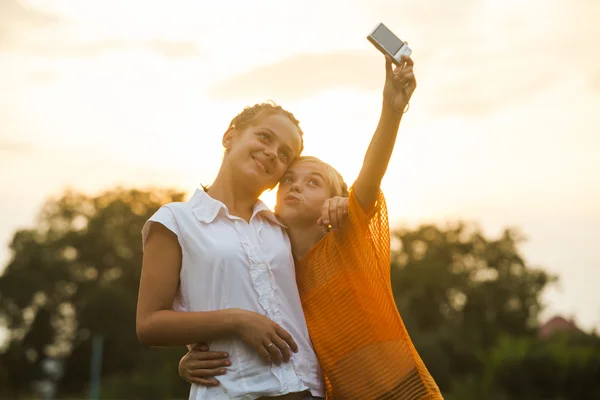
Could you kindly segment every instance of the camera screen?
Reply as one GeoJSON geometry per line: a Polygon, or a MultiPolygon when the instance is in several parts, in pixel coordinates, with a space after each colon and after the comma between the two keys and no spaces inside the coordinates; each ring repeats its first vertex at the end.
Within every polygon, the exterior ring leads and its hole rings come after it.
{"type": "Polygon", "coordinates": [[[378,42],[388,51],[393,55],[399,51],[404,44],[398,37],[383,25],[380,25],[372,34],[373,38],[378,42]]]}

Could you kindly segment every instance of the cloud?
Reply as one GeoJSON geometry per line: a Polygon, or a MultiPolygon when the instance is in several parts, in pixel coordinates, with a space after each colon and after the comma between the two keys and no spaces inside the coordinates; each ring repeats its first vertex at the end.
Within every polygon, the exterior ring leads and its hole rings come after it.
{"type": "Polygon", "coordinates": [[[522,101],[555,84],[557,79],[560,75],[560,71],[545,66],[547,58],[541,53],[535,54],[525,49],[515,49],[510,52],[499,52],[485,56],[476,54],[471,57],[466,56],[461,60],[454,63],[450,60],[446,63],[447,67],[435,68],[427,68],[426,75],[421,77],[421,90],[427,88],[425,96],[431,111],[438,115],[447,114],[458,114],[480,116],[522,101]]]}
{"type": "Polygon", "coordinates": [[[59,75],[57,71],[49,69],[41,69],[35,70],[30,72],[25,75],[27,81],[39,84],[47,83],[55,80],[59,75]]]}
{"type": "Polygon", "coordinates": [[[209,89],[209,94],[218,98],[264,97],[273,98],[298,98],[307,97],[319,92],[338,87],[349,87],[364,90],[372,90],[382,87],[384,76],[384,64],[383,57],[376,57],[373,52],[354,51],[320,54],[298,54],[275,63],[259,66],[223,82],[217,84],[209,89]]]}
{"type": "Polygon", "coordinates": [[[19,154],[32,152],[33,146],[30,144],[22,142],[19,142],[3,139],[0,138],[0,152],[3,153],[19,154]]]}
{"type": "Polygon", "coordinates": [[[24,5],[18,0],[2,0],[0,3],[0,26],[5,26],[15,24],[26,24],[39,26],[59,22],[60,18],[57,16],[28,7],[24,5]]]}
{"type": "Polygon", "coordinates": [[[439,116],[444,114],[480,116],[523,101],[574,75],[590,76],[590,87],[598,88],[600,77],[589,75],[587,66],[596,63],[596,38],[600,33],[600,2],[592,0],[581,0],[576,8],[566,0],[549,3],[543,0],[496,2],[479,2],[472,0],[460,0],[453,2],[441,0],[412,4],[408,8],[404,2],[392,2],[385,0],[375,0],[363,3],[363,13],[375,21],[382,20],[401,37],[412,43],[420,87],[415,96],[426,101],[429,109],[439,116]],[[427,50],[427,57],[423,57],[423,50],[427,50]],[[557,49],[568,49],[565,53],[557,49]]]}
{"type": "Polygon", "coordinates": [[[138,49],[151,51],[167,58],[176,59],[201,56],[201,52],[195,43],[188,41],[177,41],[157,39],[139,40],[130,40],[108,39],[106,40],[84,43],[71,42],[55,43],[51,45],[43,44],[38,44],[21,47],[18,51],[40,56],[42,55],[52,57],[91,57],[107,53],[116,52],[138,50],[138,49]]]}
{"type": "Polygon", "coordinates": [[[202,55],[201,51],[195,43],[191,41],[172,41],[155,39],[146,41],[143,45],[147,48],[160,54],[167,58],[176,59],[181,58],[196,57],[202,55]]]}
{"type": "Polygon", "coordinates": [[[75,40],[64,28],[69,27],[69,22],[56,15],[51,14],[26,6],[17,0],[0,0],[0,52],[40,57],[88,57],[113,52],[137,50],[145,50],[153,52],[170,59],[177,59],[200,56],[202,52],[192,40],[168,40],[157,38],[138,40],[108,39],[85,42],[75,40]]]}
{"type": "Polygon", "coordinates": [[[589,78],[589,82],[592,88],[596,90],[596,91],[600,91],[600,70],[597,71],[593,72],[592,72],[589,78]]]}
{"type": "Polygon", "coordinates": [[[0,50],[8,46],[12,43],[19,40],[24,31],[56,24],[62,20],[58,16],[34,9],[30,7],[27,7],[17,0],[2,0],[0,3],[0,50]]]}
{"type": "MultiPolygon", "coordinates": [[[[464,55],[456,61],[425,50],[415,56],[416,60],[415,69],[420,88],[430,111],[440,114],[452,114],[459,113],[475,115],[485,114],[505,105],[534,94],[548,86],[556,70],[541,71],[523,65],[523,59],[514,53],[506,54],[502,52],[485,56],[480,54],[464,55]]],[[[342,88],[366,91],[381,90],[384,78],[383,59],[374,51],[356,51],[321,54],[298,54],[275,63],[259,66],[209,88],[209,95],[218,98],[262,98],[295,99],[309,97],[321,92],[336,88],[342,88]]],[[[524,53],[531,54],[527,49],[524,53]]]]}

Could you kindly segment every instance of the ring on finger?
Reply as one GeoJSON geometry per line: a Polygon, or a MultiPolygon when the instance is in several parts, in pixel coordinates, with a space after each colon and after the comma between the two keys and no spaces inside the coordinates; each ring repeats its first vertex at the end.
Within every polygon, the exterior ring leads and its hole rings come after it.
{"type": "Polygon", "coordinates": [[[266,346],[267,349],[273,346],[275,344],[272,342],[267,345],[266,346]]]}

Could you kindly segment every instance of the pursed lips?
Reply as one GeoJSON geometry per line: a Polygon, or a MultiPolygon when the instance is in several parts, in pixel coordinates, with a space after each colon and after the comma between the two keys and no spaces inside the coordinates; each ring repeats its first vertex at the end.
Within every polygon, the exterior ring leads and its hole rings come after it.
{"type": "Polygon", "coordinates": [[[297,197],[293,195],[289,194],[284,198],[284,201],[299,201],[301,200],[297,197]]]}

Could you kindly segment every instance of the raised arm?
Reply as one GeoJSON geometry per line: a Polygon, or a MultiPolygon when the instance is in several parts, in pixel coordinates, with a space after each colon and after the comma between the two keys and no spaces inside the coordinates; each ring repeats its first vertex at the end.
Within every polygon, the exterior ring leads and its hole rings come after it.
{"type": "Polygon", "coordinates": [[[387,169],[395,143],[400,123],[405,109],[416,87],[416,82],[413,70],[413,60],[409,57],[403,56],[404,66],[393,69],[391,60],[386,56],[385,68],[386,74],[383,92],[383,103],[379,123],[368,148],[364,159],[362,168],[354,185],[355,194],[362,208],[367,209],[371,207],[377,199],[382,179],[387,169]]]}

